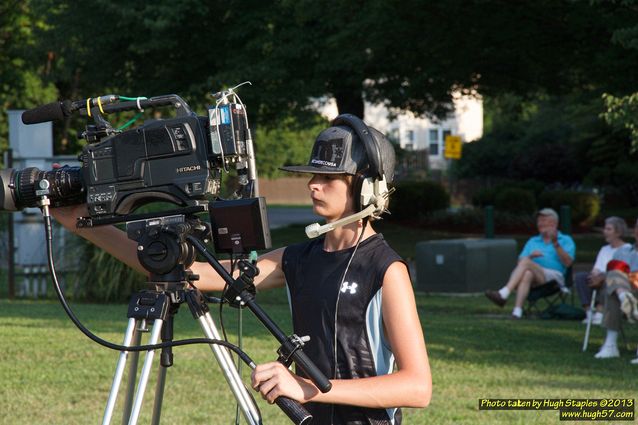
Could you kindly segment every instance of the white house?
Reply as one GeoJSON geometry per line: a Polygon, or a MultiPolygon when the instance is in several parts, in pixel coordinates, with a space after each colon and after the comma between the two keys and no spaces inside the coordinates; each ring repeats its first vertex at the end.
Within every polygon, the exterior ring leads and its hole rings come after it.
{"type": "MultiPolygon", "coordinates": [[[[396,118],[390,120],[390,112],[386,106],[366,103],[364,107],[364,120],[370,125],[385,133],[390,137],[399,142],[400,146],[407,150],[428,150],[429,165],[430,169],[443,170],[447,168],[448,162],[444,156],[444,144],[446,135],[455,135],[460,136],[463,142],[471,142],[483,136],[483,103],[481,97],[454,96],[455,109],[452,115],[443,121],[433,121],[426,118],[416,117],[412,112],[403,112],[396,114],[396,118]]],[[[332,99],[320,108],[321,114],[332,120],[337,114],[336,102],[332,99]]]]}

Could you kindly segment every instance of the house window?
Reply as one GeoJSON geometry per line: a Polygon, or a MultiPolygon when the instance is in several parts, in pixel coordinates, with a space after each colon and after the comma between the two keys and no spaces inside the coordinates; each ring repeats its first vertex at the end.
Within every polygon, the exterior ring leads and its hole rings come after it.
{"type": "Polygon", "coordinates": [[[438,156],[439,154],[439,133],[438,129],[430,129],[429,132],[429,155],[432,156],[438,156]]]}
{"type": "Polygon", "coordinates": [[[438,133],[439,135],[438,129],[430,129],[429,132],[429,137],[430,143],[439,141],[438,140],[438,133]]]}
{"type": "Polygon", "coordinates": [[[406,134],[406,139],[407,137],[408,142],[413,143],[414,141],[414,131],[412,130],[408,130],[406,134]]]}
{"type": "Polygon", "coordinates": [[[412,150],[414,149],[414,145],[411,143],[406,143],[405,145],[405,149],[408,150],[412,150]]]}

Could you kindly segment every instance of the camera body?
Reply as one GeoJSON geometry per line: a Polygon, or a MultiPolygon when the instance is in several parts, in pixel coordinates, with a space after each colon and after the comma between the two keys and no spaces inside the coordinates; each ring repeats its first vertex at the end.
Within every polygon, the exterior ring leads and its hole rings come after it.
{"type": "MultiPolygon", "coordinates": [[[[53,206],[71,205],[86,202],[90,217],[106,219],[129,214],[140,206],[153,202],[162,201],[185,207],[200,206],[207,207],[210,198],[218,195],[221,184],[221,171],[236,166],[243,196],[251,196],[252,187],[249,183],[254,180],[256,174],[245,107],[240,103],[228,102],[228,92],[222,92],[216,105],[209,108],[207,116],[197,116],[179,96],[171,95],[120,102],[116,95],[75,102],[60,102],[60,117],[76,110],[94,119],[96,125],[88,125],[82,137],[89,142],[79,156],[81,166],[42,171],[36,168],[0,170],[0,210],[13,211],[37,205],[36,185],[39,180],[47,179],[51,188],[50,201],[53,206]],[[107,113],[172,105],[177,110],[174,118],[148,120],[138,127],[125,131],[115,130],[103,115],[107,113]],[[102,104],[103,99],[108,99],[109,104],[102,104]]],[[[48,118],[56,104],[50,104],[28,112],[32,123],[40,118],[37,112],[45,110],[44,116],[48,118]]]]}
{"type": "Polygon", "coordinates": [[[139,206],[154,201],[166,201],[177,205],[190,206],[198,205],[206,199],[206,195],[216,195],[219,188],[219,174],[213,165],[217,160],[212,156],[205,117],[187,116],[171,119],[150,121],[137,128],[105,138],[100,142],[86,146],[80,156],[82,175],[86,193],[86,200],[90,216],[96,217],[128,214],[139,206]]]}

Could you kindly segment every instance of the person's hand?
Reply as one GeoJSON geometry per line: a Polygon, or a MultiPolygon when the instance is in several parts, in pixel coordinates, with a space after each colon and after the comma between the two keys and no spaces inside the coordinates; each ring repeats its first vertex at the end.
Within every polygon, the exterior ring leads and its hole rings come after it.
{"type": "Polygon", "coordinates": [[[543,254],[542,252],[538,250],[534,250],[529,254],[529,258],[532,259],[543,256],[543,254]]]}
{"type": "Polygon", "coordinates": [[[272,404],[278,396],[283,396],[287,397],[302,403],[304,403],[312,399],[319,391],[312,383],[290,372],[284,365],[279,362],[272,362],[259,365],[252,371],[251,378],[251,384],[253,389],[259,392],[265,400],[272,404]]]}
{"type": "Polygon", "coordinates": [[[603,273],[590,273],[587,278],[588,286],[593,289],[600,289],[605,279],[605,274],[603,273]]]}

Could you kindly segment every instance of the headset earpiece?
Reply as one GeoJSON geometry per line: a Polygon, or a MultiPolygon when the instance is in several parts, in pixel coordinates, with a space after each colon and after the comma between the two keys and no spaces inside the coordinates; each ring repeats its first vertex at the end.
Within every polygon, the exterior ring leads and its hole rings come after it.
{"type": "Polygon", "coordinates": [[[355,202],[355,207],[357,211],[361,211],[370,205],[375,205],[375,209],[372,215],[375,218],[379,218],[386,208],[389,199],[389,193],[386,180],[384,174],[383,160],[380,153],[380,147],[371,130],[361,119],[351,114],[343,114],[336,117],[332,122],[332,126],[342,125],[351,128],[355,133],[365,148],[368,161],[368,166],[365,170],[361,170],[354,176],[353,183],[353,194],[355,202]]]}

